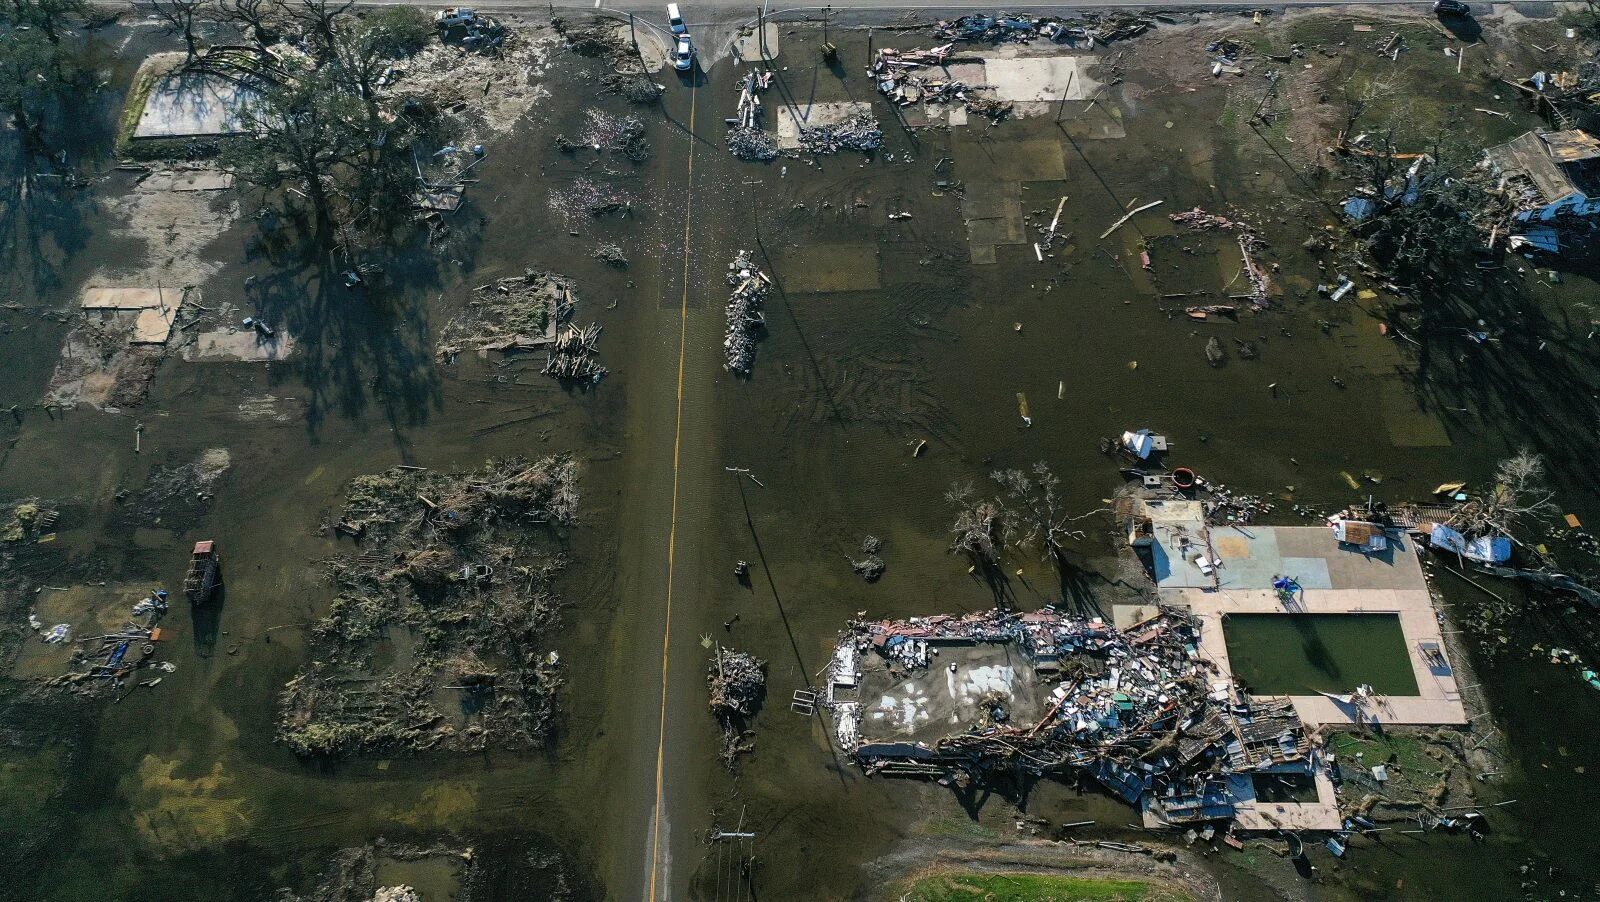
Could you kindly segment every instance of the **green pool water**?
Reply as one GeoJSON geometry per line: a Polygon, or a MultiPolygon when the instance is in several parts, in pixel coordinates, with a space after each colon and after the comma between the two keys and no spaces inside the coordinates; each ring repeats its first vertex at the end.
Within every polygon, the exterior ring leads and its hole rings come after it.
{"type": "Polygon", "coordinates": [[[1398,616],[1391,614],[1241,614],[1225,617],[1223,627],[1233,674],[1256,695],[1306,695],[1319,691],[1347,693],[1363,682],[1381,694],[1401,696],[1417,695],[1418,690],[1398,616]]]}

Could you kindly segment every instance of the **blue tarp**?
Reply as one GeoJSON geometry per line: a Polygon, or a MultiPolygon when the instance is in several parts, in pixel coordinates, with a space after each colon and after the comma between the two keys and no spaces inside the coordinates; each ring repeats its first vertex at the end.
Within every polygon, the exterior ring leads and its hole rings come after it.
{"type": "Polygon", "coordinates": [[[1358,222],[1363,221],[1372,216],[1376,208],[1376,204],[1373,200],[1363,197],[1351,197],[1345,202],[1343,209],[1346,216],[1350,219],[1358,222]]]}
{"type": "Polygon", "coordinates": [[[1483,563],[1501,563],[1510,559],[1512,552],[1512,546],[1509,538],[1502,536],[1481,536],[1469,541],[1461,533],[1450,527],[1441,524],[1434,525],[1429,535],[1430,546],[1458,554],[1468,559],[1483,563]]]}

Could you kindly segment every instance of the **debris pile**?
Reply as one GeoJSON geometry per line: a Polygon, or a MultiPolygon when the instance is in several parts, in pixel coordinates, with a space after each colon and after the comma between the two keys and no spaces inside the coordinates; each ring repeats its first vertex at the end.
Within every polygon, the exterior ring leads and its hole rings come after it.
{"type": "MultiPolygon", "coordinates": [[[[68,672],[49,681],[48,685],[69,687],[79,693],[116,692],[131,683],[152,688],[177,669],[175,663],[159,660],[157,654],[161,636],[160,622],[168,611],[168,591],[157,588],[131,606],[130,617],[119,627],[100,634],[78,638],[70,660],[68,672]],[[158,675],[142,680],[136,676],[140,670],[157,671],[158,675]]],[[[72,640],[70,625],[65,623],[56,624],[47,630],[37,617],[30,613],[29,624],[45,644],[61,644],[72,640]]]]}
{"type": "Polygon", "coordinates": [[[592,256],[597,259],[610,265],[625,269],[629,263],[621,247],[614,243],[603,243],[597,247],[592,256]]]}
{"type": "Polygon", "coordinates": [[[756,336],[765,325],[762,310],[765,296],[770,287],[770,279],[754,266],[748,251],[740,250],[733,262],[729,264],[727,280],[734,288],[726,308],[727,322],[725,341],[725,367],[729,372],[748,374],[753,364],[756,336]]]}
{"type": "Polygon", "coordinates": [[[862,576],[867,582],[874,582],[882,576],[886,569],[886,563],[877,553],[882,548],[882,541],[876,537],[868,535],[861,544],[860,551],[866,556],[862,559],[851,561],[852,570],[858,575],[862,576]]]}
{"type": "Polygon", "coordinates": [[[563,19],[557,18],[552,20],[552,25],[565,41],[568,49],[582,56],[605,59],[615,65],[628,58],[636,58],[635,51],[624,38],[614,22],[602,20],[593,24],[576,27],[568,27],[563,19]]]}
{"type": "Polygon", "coordinates": [[[778,146],[774,138],[767,132],[759,128],[744,126],[734,126],[726,133],[726,141],[730,150],[739,160],[768,161],[776,158],[779,154],[778,146]]]}
{"type": "Polygon", "coordinates": [[[874,116],[867,112],[860,112],[839,123],[800,128],[800,146],[806,152],[819,155],[833,154],[843,150],[853,150],[865,152],[875,151],[882,146],[883,134],[874,116]]]}
{"type": "Polygon", "coordinates": [[[1001,15],[973,14],[953,20],[941,20],[934,27],[933,35],[941,40],[998,43],[1026,43],[1039,36],[1056,43],[1076,43],[1080,41],[1105,45],[1142,34],[1151,26],[1149,19],[1124,13],[1109,13],[1082,19],[1066,19],[1028,15],[1001,15]]]}
{"type": "Polygon", "coordinates": [[[570,151],[579,147],[587,147],[599,152],[621,153],[637,163],[649,158],[651,151],[650,143],[644,138],[645,126],[641,119],[634,115],[619,117],[592,108],[585,111],[585,125],[575,142],[563,135],[558,135],[555,142],[562,151],[570,151]]]}
{"type": "Polygon", "coordinates": [[[766,662],[747,653],[725,649],[718,646],[707,673],[710,709],[724,733],[722,755],[725,761],[731,768],[737,756],[754,749],[748,724],[759,709],[765,694],[766,662]]]}
{"type": "Polygon", "coordinates": [[[943,67],[953,49],[954,44],[947,44],[928,50],[897,51],[891,48],[881,48],[869,71],[875,80],[879,92],[902,108],[917,103],[964,103],[969,111],[998,122],[1011,112],[1011,104],[982,96],[977,92],[987,90],[986,86],[970,85],[958,80],[937,76],[925,78],[915,73],[916,69],[929,66],[943,67]]]}
{"type": "Polygon", "coordinates": [[[326,615],[310,629],[311,659],[287,685],[280,698],[278,738],[301,756],[331,756],[389,750],[527,748],[542,745],[553,717],[561,667],[558,655],[543,648],[559,617],[550,584],[565,562],[552,530],[575,523],[579,499],[577,464],[564,455],[532,461],[520,458],[494,460],[473,472],[439,473],[415,467],[398,467],[351,481],[342,510],[323,529],[354,538],[360,547],[326,562],[327,577],[338,593],[326,615]]]}
{"type": "Polygon", "coordinates": [[[612,72],[601,75],[600,82],[606,92],[616,94],[634,104],[651,104],[659,100],[663,87],[645,74],[637,73],[612,72]]]}
{"type": "Polygon", "coordinates": [[[1048,607],[1036,612],[993,611],[895,621],[851,622],[827,669],[827,705],[833,710],[839,739],[867,772],[924,776],[963,785],[1013,773],[1075,774],[1094,779],[1130,805],[1142,806],[1168,825],[1233,818],[1237,799],[1223,790],[1232,774],[1247,775],[1264,768],[1310,775],[1321,764],[1290,703],[1253,701],[1217,675],[1212,665],[1196,653],[1199,624],[1185,613],[1167,608],[1123,631],[1096,619],[1077,618],[1048,607]],[[1196,793],[1207,795],[1206,805],[1192,804],[1196,793]]]}
{"type": "Polygon", "coordinates": [[[568,324],[559,330],[542,373],[553,377],[563,382],[599,382],[609,370],[597,363],[597,341],[603,327],[592,324],[584,329],[568,324]]]}
{"type": "Polygon", "coordinates": [[[729,129],[725,139],[730,150],[740,160],[769,161],[780,155],[775,139],[761,128],[764,109],[759,94],[770,85],[774,73],[750,71],[742,81],[736,117],[728,119],[729,129]]]}
{"type": "Polygon", "coordinates": [[[636,197],[626,189],[580,176],[574,180],[567,189],[551,191],[550,205],[553,210],[563,216],[570,224],[572,220],[581,216],[594,217],[617,212],[631,212],[636,197]]]}
{"type": "Polygon", "coordinates": [[[529,268],[520,276],[506,277],[477,287],[465,308],[451,319],[442,330],[437,355],[448,360],[464,350],[512,353],[550,346],[556,341],[558,325],[571,317],[577,302],[574,281],[560,274],[529,268]]]}

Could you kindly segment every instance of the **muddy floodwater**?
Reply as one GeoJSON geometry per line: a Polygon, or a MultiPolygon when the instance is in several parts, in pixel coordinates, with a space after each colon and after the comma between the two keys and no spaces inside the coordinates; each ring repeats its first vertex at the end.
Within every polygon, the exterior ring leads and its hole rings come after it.
{"type": "MultiPolygon", "coordinates": [[[[744,65],[726,56],[689,78],[664,71],[660,106],[636,107],[596,89],[602,62],[563,52],[547,25],[528,26],[551,50],[535,78],[546,90],[514,127],[484,136],[486,156],[445,241],[393,254],[382,291],[350,292],[326,257],[232,191],[202,201],[215,231],[190,245],[171,221],[136,226],[138,174],[119,170],[108,139],[121,97],[99,102],[69,145],[82,187],[22,176],[35,164],[8,142],[6,303],[0,306],[0,409],[0,499],[47,498],[61,514],[54,541],[13,550],[4,611],[15,631],[61,587],[124,586],[128,605],[152,587],[180,585],[194,541],[213,538],[226,555],[226,596],[203,613],[172,606],[163,682],[92,699],[38,691],[12,669],[0,708],[0,896],[36,900],[261,899],[316,886],[338,851],[377,841],[471,848],[479,870],[469,888],[455,857],[377,858],[382,881],[414,885],[425,898],[883,899],[926,847],[1017,838],[1020,815],[1096,825],[1075,836],[1154,843],[1127,807],[1102,793],[1050,781],[1021,798],[862,775],[845,757],[825,718],[792,710],[794,692],[813,688],[847,619],[986,610],[1000,599],[950,548],[948,488],[1044,460],[1061,479],[1065,510],[1104,509],[1124,479],[1099,440],[1147,425],[1170,438],[1169,461],[1276,504],[1272,522],[1309,523],[1352,502],[1427,499],[1443,481],[1489,482],[1496,461],[1523,445],[1545,454],[1562,512],[1595,519],[1596,283],[1510,257],[1440,290],[1418,341],[1400,341],[1379,324],[1414,301],[1306,246],[1342,222],[1315,127],[1332,74],[1352,72],[1351,18],[1295,15],[1256,34],[1262,57],[1300,42],[1323,49],[1282,65],[1278,124],[1257,128],[1252,113],[1270,84],[1261,74],[1213,79],[1204,42],[1249,17],[1166,22],[1134,40],[1076,53],[1101,91],[1034,116],[948,127],[884,102],[862,70],[871,46],[929,46],[930,34],[830,27],[839,62],[824,64],[820,27],[782,22],[767,105],[801,116],[815,104],[869,102],[886,135],[881,151],[741,163],[723,145],[744,65]],[[300,760],[275,738],[279,693],[312,653],[307,634],[335,597],[318,562],[356,547],[329,528],[352,478],[398,465],[467,472],[495,457],[563,452],[581,464],[579,524],[563,534],[560,717],[543,749],[300,760]],[[152,273],[182,252],[205,264],[189,271],[204,306],[261,318],[294,339],[281,361],[188,360],[173,341],[140,406],[43,405],[82,289],[152,273]],[[575,321],[601,324],[602,382],[576,387],[540,375],[543,355],[435,354],[441,333],[478,287],[528,268],[564,273],[578,285],[575,321]],[[723,767],[704,671],[717,641],[768,661],[767,698],[736,776],[723,767]],[[1185,230],[1167,216],[1196,207],[1249,221],[1264,241],[1274,289],[1268,310],[1196,320],[1182,308],[1245,293],[1233,235],[1185,230]],[[774,282],[749,378],[723,370],[727,266],[742,249],[774,282]],[[642,117],[652,151],[647,161],[555,148],[591,108],[642,117]],[[585,178],[635,197],[623,213],[570,217],[550,200],[585,178]],[[850,569],[867,535],[882,540],[883,578],[869,584],[850,569]],[[176,468],[221,460],[203,485],[156,491],[176,468]],[[1335,303],[1314,290],[1340,272],[1355,275],[1363,292],[1335,303]],[[1060,204],[1062,225],[1049,257],[1031,246],[1060,204]],[[711,831],[742,826],[753,843],[707,843],[711,831]],[[603,241],[623,249],[626,268],[593,258],[603,241]],[[1161,204],[1100,239],[1131,208],[1161,204]]],[[[1594,897],[1598,692],[1527,648],[1557,644],[1594,614],[1578,609],[1512,621],[1484,645],[1465,645],[1503,752],[1481,787],[1492,829],[1481,844],[1462,836],[1379,834],[1339,861],[1316,847],[1314,880],[1263,848],[1187,858],[1231,899],[1490,899],[1594,897]]],[[[1104,512],[1081,520],[1063,572],[1029,549],[1008,553],[1003,599],[1023,609],[1128,597],[1120,528],[1104,512]]],[[[1454,82],[1395,114],[1444,119],[1491,107],[1472,140],[1498,142],[1540,124],[1490,73],[1454,82]]],[[[1325,651],[1274,649],[1261,666],[1297,662],[1309,686],[1344,690],[1374,636],[1328,636],[1319,625],[1299,637],[1325,651]]],[[[116,91],[159,40],[152,29],[111,30],[116,91]]],[[[1398,57],[1415,82],[1454,78],[1455,62],[1431,47],[1398,57]]],[[[1476,605],[1484,589],[1442,575],[1446,600],[1476,605]]],[[[1521,66],[1526,49],[1489,45],[1493,66],[1521,66]]],[[[1415,42],[1443,39],[1414,18],[1415,42]]],[[[1515,584],[1488,587],[1515,605],[1515,584]]]]}

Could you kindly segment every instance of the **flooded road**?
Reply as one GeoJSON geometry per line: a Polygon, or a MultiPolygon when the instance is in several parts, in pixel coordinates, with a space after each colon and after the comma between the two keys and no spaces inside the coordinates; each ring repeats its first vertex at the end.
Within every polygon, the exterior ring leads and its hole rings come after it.
{"type": "MultiPolygon", "coordinates": [[[[275,364],[164,361],[143,407],[113,412],[39,409],[77,292],[161,251],[117,232],[98,204],[133,189],[101,148],[95,187],[75,194],[46,278],[7,276],[21,309],[0,311],[1,400],[22,410],[5,429],[0,496],[58,499],[58,539],[15,559],[30,585],[173,583],[195,539],[214,538],[228,556],[226,599],[211,617],[173,608],[172,676],[117,701],[8,707],[4,791],[27,845],[25,879],[0,893],[28,899],[261,898],[314,882],[335,850],[388,838],[453,836],[508,861],[549,861],[520,884],[533,897],[608,898],[879,898],[885,857],[927,839],[1014,835],[1017,803],[1054,822],[1097,820],[1096,836],[1131,838],[1129,810],[1099,794],[1051,783],[1018,800],[864,776],[844,759],[824,719],[791,711],[792,693],[811,687],[846,619],[987,609],[997,595],[949,551],[947,489],[1042,460],[1062,477],[1067,509],[1095,512],[1122,482],[1098,439],[1148,425],[1172,437],[1175,461],[1244,491],[1282,499],[1277,519],[1298,523],[1292,503],[1329,511],[1362,495],[1414,499],[1446,479],[1486,480],[1499,456],[1527,441],[1549,455],[1564,502],[1586,521],[1596,510],[1581,401],[1537,372],[1592,385],[1589,313],[1600,293],[1580,275],[1530,286],[1539,314],[1504,323],[1504,342],[1486,348],[1440,329],[1420,357],[1376,329],[1387,296],[1336,305],[1313,291],[1327,276],[1301,244],[1337,219],[1305,187],[1318,177],[1243,126],[1237,107],[1257,99],[1212,83],[1177,90],[1170,59],[1197,36],[1160,35],[1096,57],[1122,78],[1099,102],[1000,124],[929,128],[886,105],[859,71],[868,36],[837,29],[830,37],[850,65],[822,66],[817,31],[785,25],[770,106],[870,101],[887,135],[883,153],[741,164],[721,141],[743,68],[726,59],[690,83],[662,72],[662,106],[641,111],[654,152],[644,164],[552,149],[589,106],[626,113],[622,100],[593,92],[597,62],[561,55],[542,76],[552,91],[513,135],[497,141],[443,252],[413,246],[391,263],[392,290],[370,301],[343,289],[334,270],[248,217],[205,246],[204,304],[268,319],[296,338],[297,354],[275,364]],[[583,461],[584,503],[563,582],[563,722],[546,750],[302,763],[274,740],[278,693],[309,655],[305,632],[333,600],[318,563],[351,547],[317,526],[337,509],[349,478],[399,464],[467,470],[494,456],[567,450],[583,461]],[[604,324],[602,384],[566,391],[529,364],[472,355],[442,363],[433,342],[475,287],[528,266],[559,271],[579,282],[578,320],[604,324]],[[1165,215],[1195,207],[1251,217],[1268,242],[1280,293],[1267,313],[1195,322],[1172,295],[1236,293],[1237,246],[1225,236],[1180,231],[1165,215]],[[704,689],[710,641],[768,660],[767,702],[737,777],[723,767],[704,689]],[[742,248],[776,281],[751,377],[733,378],[722,367],[726,266],[742,248]],[[167,516],[133,515],[117,495],[217,447],[231,460],[208,501],[167,516]],[[629,188],[641,198],[628,215],[571,222],[549,207],[548,193],[586,175],[629,188]],[[866,535],[883,540],[884,578],[868,585],[849,566],[866,535]],[[1062,239],[1043,262],[1029,244],[1064,196],[1062,239]],[[758,836],[751,850],[706,842],[708,830],[741,824],[758,836]],[[590,257],[598,241],[621,244],[631,263],[619,270],[590,257]],[[1097,240],[1126,210],[1159,198],[1164,205],[1097,240]],[[1222,367],[1207,363],[1209,337],[1228,349],[1222,367]]],[[[1307,884],[1271,855],[1217,861],[1227,898],[1505,898],[1519,891],[1517,867],[1537,853],[1560,861],[1564,888],[1594,882],[1582,812],[1593,802],[1593,754],[1576,724],[1600,710],[1593,690],[1528,657],[1502,656],[1481,670],[1513,750],[1495,831],[1483,847],[1458,837],[1392,838],[1340,862],[1318,855],[1327,883],[1307,884]],[[1558,723],[1531,710],[1558,705],[1574,715],[1558,723]]],[[[1064,577],[1029,550],[1011,554],[1003,599],[1025,608],[1126,594],[1116,524],[1088,516],[1064,577]]],[[[903,48],[928,43],[921,33],[886,38],[903,48]]]]}

